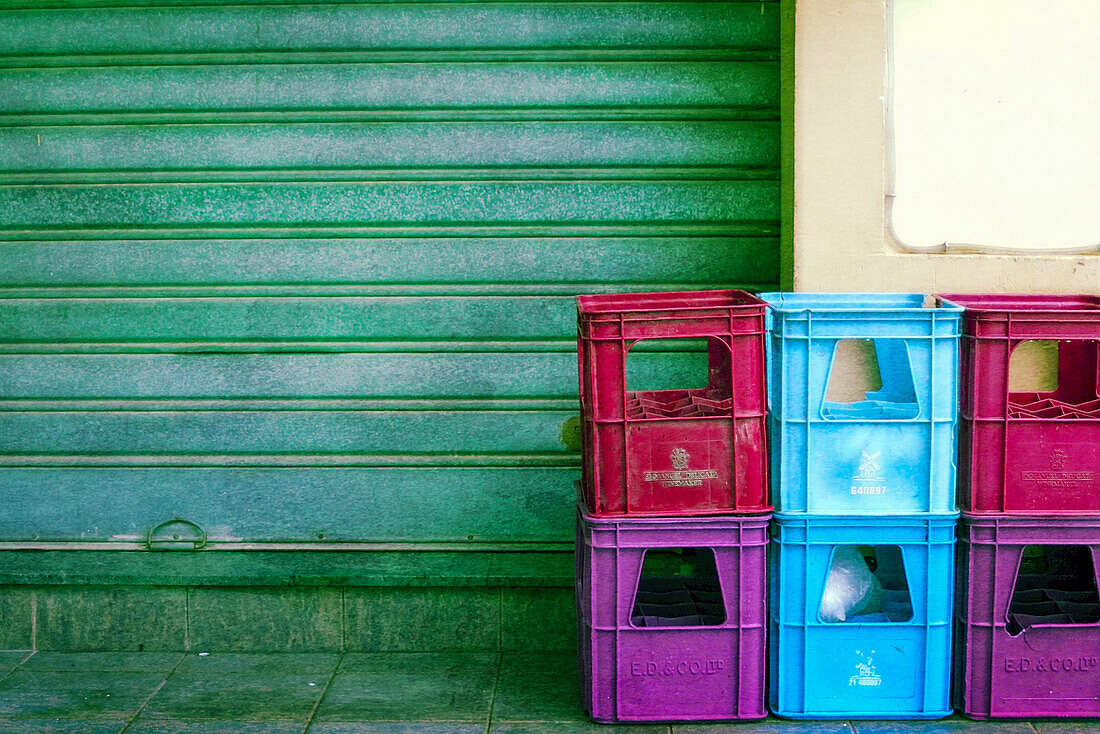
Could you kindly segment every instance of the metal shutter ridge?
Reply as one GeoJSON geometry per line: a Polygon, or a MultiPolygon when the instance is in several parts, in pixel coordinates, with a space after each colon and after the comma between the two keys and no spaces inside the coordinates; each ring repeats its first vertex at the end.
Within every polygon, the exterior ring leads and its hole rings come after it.
{"type": "MultiPolygon", "coordinates": [[[[89,0],[82,2],[7,2],[0,11],[0,506],[0,542],[139,542],[158,523],[178,517],[203,527],[212,543],[557,544],[572,539],[571,483],[578,475],[574,295],[582,292],[723,287],[774,288],[778,280],[779,2],[385,2],[216,4],[89,0]]],[[[687,354],[656,351],[639,357],[643,371],[679,370],[687,354]]]]}

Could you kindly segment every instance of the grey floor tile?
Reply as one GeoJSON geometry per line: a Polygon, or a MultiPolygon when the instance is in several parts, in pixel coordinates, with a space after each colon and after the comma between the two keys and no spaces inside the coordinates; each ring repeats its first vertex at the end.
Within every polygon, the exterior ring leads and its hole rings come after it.
{"type": "Polygon", "coordinates": [[[163,680],[163,674],[116,672],[67,672],[33,671],[19,669],[0,683],[0,717],[15,718],[123,718],[133,716],[163,680]]]}
{"type": "Polygon", "coordinates": [[[484,722],[488,719],[498,664],[498,655],[469,653],[439,654],[368,653],[346,655],[315,717],[318,722],[394,721],[484,722]]]}
{"type": "Polygon", "coordinates": [[[5,650],[0,652],[0,665],[9,665],[16,666],[31,656],[33,651],[27,650],[5,650]]]}
{"type": "Polygon", "coordinates": [[[0,731],[4,734],[118,734],[126,727],[127,719],[105,720],[71,719],[10,719],[0,718],[0,731]]]}
{"type": "Polygon", "coordinates": [[[673,734],[852,734],[853,730],[847,721],[798,721],[770,718],[765,720],[709,724],[678,724],[673,726],[673,734]]]}
{"type": "Polygon", "coordinates": [[[956,716],[948,719],[929,721],[876,721],[852,722],[857,734],[1035,734],[1028,722],[1017,721],[1003,722],[975,721],[956,716]]]}
{"type": "Polygon", "coordinates": [[[499,656],[495,653],[419,653],[379,652],[377,653],[348,653],[343,657],[338,673],[381,673],[390,672],[416,674],[431,674],[443,671],[453,673],[457,672],[495,675],[499,665],[499,656]]]}
{"type": "Polygon", "coordinates": [[[300,674],[270,673],[265,675],[232,673],[207,675],[203,673],[177,671],[150,701],[143,712],[143,719],[194,719],[267,722],[272,721],[297,721],[305,723],[324,690],[330,674],[300,674]]]}
{"type": "Polygon", "coordinates": [[[669,725],[617,725],[611,726],[590,722],[510,722],[494,723],[490,730],[491,734],[669,734],[669,725]]]}
{"type": "Polygon", "coordinates": [[[20,665],[31,653],[31,651],[0,651],[0,679],[1,679],[20,665]]]}
{"type": "Polygon", "coordinates": [[[575,652],[547,652],[545,653],[503,653],[501,657],[501,676],[548,674],[567,676],[577,676],[577,658],[575,652]]]}
{"type": "Polygon", "coordinates": [[[1089,734],[1100,733],[1100,721],[1094,720],[1069,720],[1065,721],[1036,721],[1032,722],[1039,734],[1089,734]]]}
{"type": "Polygon", "coordinates": [[[325,675],[333,673],[340,660],[339,653],[203,653],[188,653],[178,668],[178,674],[193,675],[219,675],[238,674],[255,675],[278,674],[325,675]]]}
{"type": "Polygon", "coordinates": [[[115,672],[156,673],[167,676],[181,658],[181,653],[85,652],[74,653],[58,652],[37,652],[22,665],[24,670],[59,672],[115,672]]]}
{"type": "Polygon", "coordinates": [[[582,722],[587,723],[589,719],[582,709],[579,682],[576,675],[519,675],[511,676],[501,675],[493,705],[493,720],[501,722],[582,722]]]}
{"type": "Polygon", "coordinates": [[[456,674],[440,675],[385,673],[376,674],[360,673],[348,673],[336,675],[316,715],[316,721],[343,722],[379,720],[406,721],[483,722],[488,720],[493,687],[493,676],[456,674]]]}
{"type": "Polygon", "coordinates": [[[299,722],[265,722],[224,720],[216,721],[190,720],[159,720],[140,717],[125,734],[301,734],[304,725],[299,722]]]}
{"type": "Polygon", "coordinates": [[[309,729],[309,734],[484,734],[486,725],[478,723],[432,722],[322,722],[313,724],[309,729]]]}

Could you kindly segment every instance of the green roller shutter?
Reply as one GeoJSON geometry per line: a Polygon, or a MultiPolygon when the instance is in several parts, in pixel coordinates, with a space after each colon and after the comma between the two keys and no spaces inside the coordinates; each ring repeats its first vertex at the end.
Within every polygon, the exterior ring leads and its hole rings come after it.
{"type": "MultiPolygon", "coordinates": [[[[570,539],[572,482],[578,475],[574,295],[581,292],[709,287],[774,288],[778,282],[779,8],[778,2],[383,2],[218,4],[88,0],[80,2],[6,2],[0,12],[0,506],[0,542],[141,541],[152,526],[175,517],[196,523],[220,543],[556,543],[570,539]]],[[[685,354],[639,354],[641,372],[686,370],[685,354]]]]}

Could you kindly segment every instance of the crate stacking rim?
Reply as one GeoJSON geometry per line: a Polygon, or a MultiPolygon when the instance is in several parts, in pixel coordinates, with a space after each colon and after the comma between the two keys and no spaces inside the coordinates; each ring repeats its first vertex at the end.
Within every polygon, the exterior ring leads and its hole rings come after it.
{"type": "MultiPolygon", "coordinates": [[[[958,604],[956,613],[955,706],[966,716],[979,719],[1003,717],[1100,717],[1100,623],[1094,607],[1086,623],[1074,623],[1058,613],[1065,611],[1080,613],[1071,602],[1040,611],[1058,616],[1030,618],[1024,628],[1011,628],[1011,603],[1023,570],[1023,550],[1029,546],[1084,549],[1091,555],[1092,590],[1100,583],[1100,517],[1062,518],[979,515],[964,513],[959,528],[958,604]]],[[[1077,578],[1086,585],[1090,579],[1077,578]]]]}
{"type": "Polygon", "coordinates": [[[578,350],[582,427],[583,482],[588,510],[596,516],[639,516],[768,513],[764,367],[764,302],[743,290],[706,291],[594,295],[578,296],[578,350]],[[649,340],[707,339],[707,386],[689,389],[627,390],[628,356],[633,348],[649,340]]]}
{"type": "Polygon", "coordinates": [[[597,518],[578,506],[576,560],[578,635],[578,662],[585,710],[598,722],[691,721],[765,718],[766,559],[769,515],[686,518],[597,518]],[[722,614],[701,624],[672,619],[654,626],[633,614],[643,600],[642,573],[647,551],[684,548],[707,549],[713,554],[718,590],[710,589],[713,601],[721,605],[722,614]]]}
{"type": "Polygon", "coordinates": [[[856,515],[903,514],[955,511],[957,398],[959,363],[959,327],[962,308],[945,300],[921,294],[761,293],[769,304],[767,352],[772,495],[777,512],[856,515]],[[882,388],[868,393],[863,401],[844,403],[827,399],[841,341],[871,341],[875,349],[882,388]]]}
{"type": "Polygon", "coordinates": [[[966,307],[963,319],[959,506],[968,512],[1031,515],[1100,515],[1100,296],[968,294],[943,296],[966,307]],[[1010,363],[1017,346],[1034,339],[1058,344],[1057,388],[1043,392],[1015,392],[1010,386],[1010,363]]]}
{"type": "Polygon", "coordinates": [[[929,719],[950,716],[951,631],[956,513],[874,517],[851,517],[777,513],[771,528],[770,595],[769,708],[778,716],[795,719],[929,719]],[[838,546],[891,548],[900,551],[909,606],[906,615],[885,621],[826,622],[822,616],[821,603],[838,546]]]}

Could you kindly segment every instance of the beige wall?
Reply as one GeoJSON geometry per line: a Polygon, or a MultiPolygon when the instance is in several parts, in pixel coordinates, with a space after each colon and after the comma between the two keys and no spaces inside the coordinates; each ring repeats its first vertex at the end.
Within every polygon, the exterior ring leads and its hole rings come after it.
{"type": "Polygon", "coordinates": [[[1081,255],[1038,255],[908,252],[890,235],[886,213],[886,197],[888,181],[886,111],[887,79],[887,0],[799,0],[795,1],[793,212],[793,280],[796,290],[962,292],[1000,291],[1100,293],[1100,252],[1081,255]]]}

